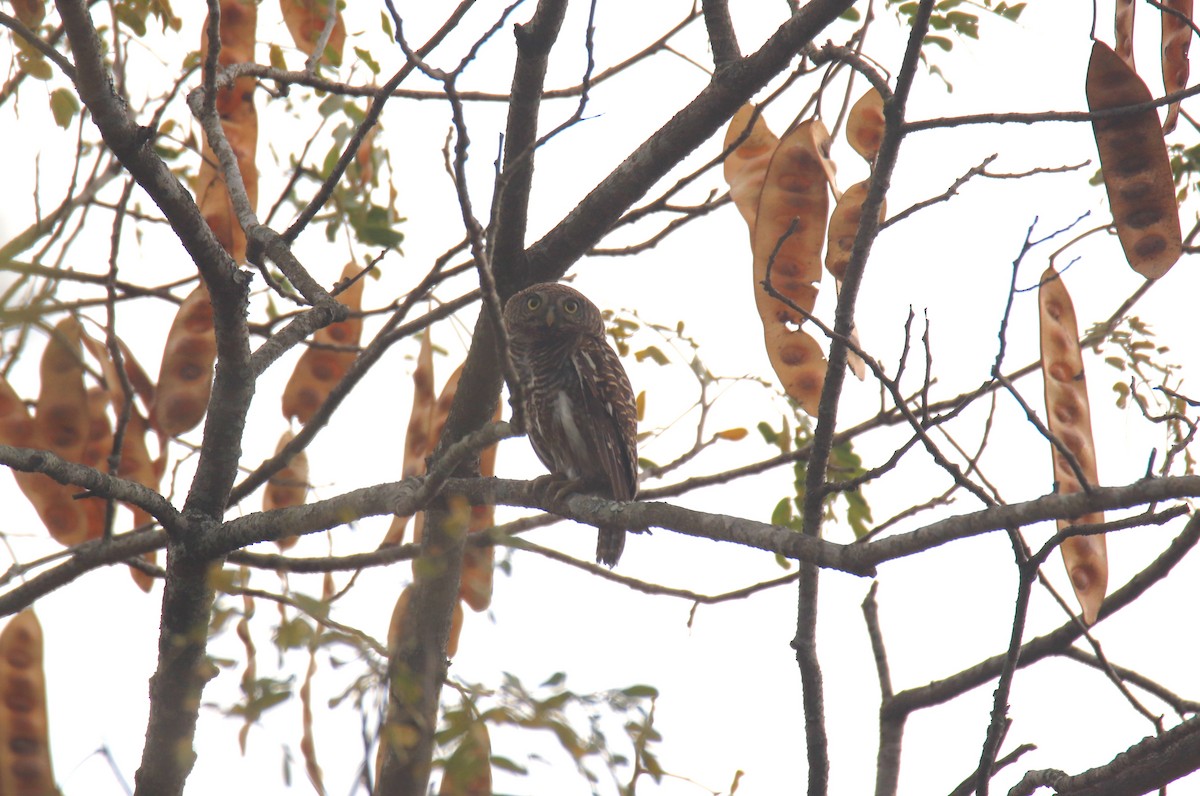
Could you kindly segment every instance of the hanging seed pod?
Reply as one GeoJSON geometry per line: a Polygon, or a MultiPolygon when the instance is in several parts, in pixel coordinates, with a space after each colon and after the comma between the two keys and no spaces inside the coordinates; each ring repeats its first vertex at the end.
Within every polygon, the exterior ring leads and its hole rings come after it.
{"type": "Polygon", "coordinates": [[[0,710],[0,792],[6,796],[54,796],[59,793],[55,786],[48,741],[48,718],[42,628],[32,608],[27,608],[12,618],[0,634],[0,710]]]}
{"type": "Polygon", "coordinates": [[[153,428],[165,436],[177,436],[196,427],[205,415],[211,395],[216,349],[211,306],[207,290],[201,284],[183,301],[168,333],[159,374],[158,386],[150,420],[153,428]]]}
{"type": "MultiPolygon", "coordinates": [[[[362,322],[361,317],[351,317],[346,320],[321,329],[314,333],[313,345],[306,349],[297,363],[282,395],[282,411],[285,418],[295,418],[302,423],[308,422],[347,372],[357,357],[356,348],[361,340],[362,322]]],[[[349,308],[352,314],[360,313],[364,279],[358,279],[338,296],[338,300],[349,308]]],[[[343,279],[348,279],[358,273],[358,267],[351,263],[343,270],[343,279]]]]}
{"type": "MultiPolygon", "coordinates": [[[[1182,255],[1182,239],[1172,173],[1158,117],[1152,107],[1141,111],[1095,119],[1092,123],[1101,162],[1102,173],[1119,239],[1131,268],[1147,278],[1160,278],[1182,255]]],[[[1093,111],[1106,110],[1151,101],[1151,96],[1143,81],[1106,45],[1098,41],[1093,44],[1086,85],[1089,108],[1093,111]]]]}
{"type": "MultiPolygon", "coordinates": [[[[753,240],[759,202],[768,167],[778,142],[778,137],[768,129],[763,118],[758,116],[749,134],[726,158],[723,165],[725,181],[730,185],[730,197],[748,225],[753,240]]],[[[752,104],[745,104],[731,119],[724,141],[724,148],[728,148],[743,135],[753,115],[755,108],[752,104]]]]}
{"type": "MultiPolygon", "coordinates": [[[[854,184],[848,188],[838,201],[830,218],[828,232],[828,245],[826,251],[825,264],[828,271],[838,280],[843,279],[849,262],[862,215],[862,206],[867,196],[870,180],[854,184]]],[[[886,202],[880,206],[879,220],[882,222],[886,214],[886,202]]]]}
{"type": "MultiPolygon", "coordinates": [[[[283,18],[296,47],[307,55],[311,55],[325,27],[333,0],[281,0],[280,4],[283,18]]],[[[341,65],[346,33],[345,24],[340,11],[333,8],[335,16],[334,26],[322,55],[322,61],[335,66],[341,65]]]]}
{"type": "MultiPolygon", "coordinates": [[[[263,511],[269,511],[279,508],[303,505],[307,496],[309,471],[306,453],[301,451],[290,459],[285,467],[269,479],[263,495],[263,511]]],[[[275,541],[281,551],[291,548],[297,541],[297,536],[286,536],[275,541]]],[[[295,436],[290,429],[284,432],[277,445],[275,452],[280,453],[295,436]]]]}
{"type": "Polygon", "coordinates": [[[37,437],[48,450],[70,461],[81,461],[86,443],[89,425],[87,393],[84,381],[81,341],[81,327],[76,319],[69,317],[57,324],[43,354],[40,365],[41,385],[34,421],[37,437]]]}
{"type": "MultiPolygon", "coordinates": [[[[1097,469],[1088,398],[1073,304],[1060,275],[1051,267],[1043,273],[1039,294],[1041,352],[1046,408],[1049,429],[1072,454],[1090,485],[1098,485],[1097,469]]],[[[1106,592],[1108,571],[1105,540],[1103,534],[1068,538],[1061,545],[1063,560],[1087,624],[1094,624],[1106,592]]],[[[1060,494],[1078,493],[1082,488],[1073,469],[1059,450],[1052,446],[1054,480],[1060,494]]],[[[1077,518],[1057,521],[1060,531],[1080,523],[1103,523],[1103,512],[1095,512],[1077,518]]]]}
{"type": "Polygon", "coordinates": [[[883,112],[883,98],[873,86],[852,106],[847,118],[846,137],[852,148],[867,161],[873,163],[878,153],[885,127],[883,112]]]}
{"type": "MultiPolygon", "coordinates": [[[[1161,54],[1164,91],[1168,94],[1187,88],[1190,70],[1189,55],[1190,43],[1193,31],[1189,22],[1192,18],[1193,8],[1193,0],[1164,0],[1161,12],[1161,54]]],[[[1179,101],[1169,104],[1163,126],[1164,134],[1174,130],[1179,113],[1179,101]]]]}
{"type": "Polygon", "coordinates": [[[773,288],[805,312],[813,311],[822,270],[821,251],[824,243],[828,213],[828,167],[825,162],[829,136],[820,120],[809,120],[798,125],[781,138],[769,165],[760,197],[753,244],[756,301],[762,322],[769,359],[786,392],[812,415],[816,413],[827,364],[817,342],[800,328],[806,316],[767,294],[763,285],[769,274],[773,288]]]}

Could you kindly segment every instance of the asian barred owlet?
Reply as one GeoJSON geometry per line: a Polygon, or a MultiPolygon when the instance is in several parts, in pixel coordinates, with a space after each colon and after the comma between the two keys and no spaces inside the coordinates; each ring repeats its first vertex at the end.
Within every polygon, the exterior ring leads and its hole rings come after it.
{"type": "MultiPolygon", "coordinates": [[[[561,483],[560,494],[577,491],[617,500],[634,500],[638,491],[635,399],[627,374],[613,349],[607,344],[602,316],[596,306],[574,289],[558,283],[536,284],[510,297],[503,311],[514,364],[522,385],[526,432],[538,457],[550,471],[550,478],[561,483]]],[[[622,528],[599,528],[596,561],[614,567],[624,547],[625,532],[622,528]]]]}

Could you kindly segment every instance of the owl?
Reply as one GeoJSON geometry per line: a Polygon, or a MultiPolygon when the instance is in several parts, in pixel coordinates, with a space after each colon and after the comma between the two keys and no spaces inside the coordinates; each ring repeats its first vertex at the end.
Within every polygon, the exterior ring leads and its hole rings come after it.
{"type": "MultiPolygon", "coordinates": [[[[638,488],[635,399],[629,379],[616,353],[607,343],[601,313],[595,305],[573,288],[557,283],[539,283],[511,296],[503,310],[514,365],[523,387],[523,408],[526,431],[536,454],[550,472],[549,480],[558,487],[558,495],[579,492],[625,501],[636,499],[638,488]]],[[[596,560],[612,568],[617,562],[624,548],[625,532],[622,528],[599,528],[596,560]]]]}

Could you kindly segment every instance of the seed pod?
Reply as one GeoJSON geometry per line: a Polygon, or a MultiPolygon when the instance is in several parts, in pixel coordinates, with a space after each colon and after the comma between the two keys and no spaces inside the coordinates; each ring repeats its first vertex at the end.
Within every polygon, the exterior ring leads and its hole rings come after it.
{"type": "MultiPolygon", "coordinates": [[[[253,99],[255,80],[249,77],[239,77],[232,85],[217,92],[215,102],[225,136],[236,156],[238,167],[252,207],[256,206],[258,186],[256,155],[258,129],[257,114],[253,99]]],[[[227,189],[214,153],[205,140],[197,185],[197,204],[203,216],[224,248],[239,262],[245,259],[246,240],[233,212],[227,189]]],[[[253,62],[256,41],[257,5],[253,0],[221,0],[219,30],[221,45],[218,60],[222,67],[241,62],[253,62]]],[[[202,59],[207,53],[207,23],[202,31],[202,59]]]]}
{"type": "Polygon", "coordinates": [[[867,161],[873,163],[878,153],[885,127],[882,95],[872,86],[852,107],[847,118],[846,137],[852,148],[867,161]]]}
{"type": "Polygon", "coordinates": [[[827,364],[817,342],[799,328],[807,316],[767,294],[763,285],[769,270],[773,288],[805,312],[813,311],[821,272],[821,251],[825,236],[828,212],[827,165],[828,134],[820,120],[809,120],[798,125],[781,138],[769,165],[760,198],[753,244],[755,293],[769,358],[786,392],[810,414],[816,413],[827,364]]]}
{"type": "MultiPolygon", "coordinates": [[[[1163,79],[1165,93],[1172,93],[1187,88],[1190,69],[1188,54],[1193,31],[1188,22],[1192,18],[1193,6],[1192,0],[1164,0],[1161,12],[1161,54],[1163,79]]],[[[1163,126],[1164,134],[1174,130],[1179,113],[1179,101],[1169,104],[1163,126]]]]}
{"type": "MultiPolygon", "coordinates": [[[[72,500],[77,488],[61,485],[43,474],[14,471],[13,475],[18,486],[37,512],[53,538],[68,547],[87,539],[88,517],[78,501],[72,500]]],[[[34,422],[26,406],[5,379],[0,375],[0,443],[21,447],[44,448],[34,422]]]]}
{"type": "MultiPolygon", "coordinates": [[[[313,345],[306,349],[297,363],[282,395],[282,411],[285,418],[295,418],[302,423],[308,422],[344,376],[358,356],[356,349],[361,339],[362,319],[354,316],[360,312],[364,279],[359,279],[337,297],[350,310],[352,317],[314,332],[313,345]]],[[[343,271],[343,279],[348,279],[359,272],[358,266],[350,262],[343,271]]]]}
{"type": "Polygon", "coordinates": [[[789,329],[784,323],[775,323],[764,329],[766,347],[770,362],[787,394],[799,403],[810,416],[816,416],[828,364],[818,343],[802,329],[789,329]]]}
{"type": "Polygon", "coordinates": [[[5,378],[0,373],[0,443],[16,447],[36,447],[36,433],[32,419],[26,406],[5,378]]]}
{"type": "Polygon", "coordinates": [[[89,424],[87,393],[83,378],[84,373],[80,338],[81,330],[79,322],[71,316],[56,325],[42,357],[40,365],[41,385],[34,422],[37,436],[46,449],[70,461],[81,461],[86,443],[89,424]]]}
{"type": "MultiPolygon", "coordinates": [[[[151,460],[146,441],[149,433],[148,423],[137,411],[133,411],[129,418],[122,447],[118,473],[121,477],[138,483],[152,490],[157,491],[165,469],[165,456],[151,460]]],[[[153,577],[134,567],[130,567],[130,574],[137,585],[145,592],[149,592],[154,582],[153,577]]],[[[137,506],[130,505],[133,515],[134,527],[140,527],[153,521],[153,517],[137,506]]],[[[157,560],[157,551],[149,551],[143,555],[143,559],[152,564],[157,560]]]]}
{"type": "Polygon", "coordinates": [[[811,311],[815,303],[818,282],[821,276],[820,254],[824,241],[828,211],[828,194],[826,178],[819,147],[828,143],[828,134],[820,120],[811,120],[798,125],[786,134],[777,146],[768,169],[759,202],[753,248],[756,297],[764,322],[769,319],[802,324],[804,317],[781,302],[768,296],[760,284],[767,278],[769,265],[772,287],[804,310],[811,311]]]}
{"type": "MultiPolygon", "coordinates": [[[[41,360],[41,387],[33,423],[33,443],[70,461],[79,462],[83,457],[90,425],[87,392],[83,380],[82,351],[80,341],[81,327],[74,318],[66,318],[56,326],[41,360]]],[[[80,491],[78,487],[61,484],[44,475],[32,473],[15,473],[18,485],[34,507],[53,538],[63,545],[72,546],[85,540],[88,532],[87,511],[72,497],[80,491]]]]}
{"type": "MultiPolygon", "coordinates": [[[[93,387],[88,389],[89,429],[85,449],[80,464],[107,472],[107,459],[111,453],[113,442],[113,428],[108,414],[109,394],[101,387],[93,387]]],[[[89,497],[80,501],[87,518],[87,540],[98,538],[103,534],[107,508],[107,501],[97,497],[89,497]]]]}
{"type": "Polygon", "coordinates": [[[48,742],[48,718],[42,628],[32,608],[27,608],[12,618],[0,634],[0,715],[0,792],[6,796],[53,796],[58,793],[54,780],[48,742]]]}
{"type": "MultiPolygon", "coordinates": [[[[281,0],[280,4],[283,17],[296,47],[307,55],[311,55],[326,24],[330,10],[330,3],[336,0],[281,0]]],[[[340,11],[334,8],[335,23],[321,58],[324,62],[337,66],[341,65],[346,33],[345,24],[340,11]]]]}
{"type": "MultiPolygon", "coordinates": [[[[1141,111],[1096,119],[1092,123],[1101,162],[1102,173],[1119,239],[1131,268],[1147,278],[1160,278],[1182,255],[1182,241],[1172,173],[1158,117],[1152,107],[1141,111]]],[[[1089,108],[1094,112],[1150,101],[1151,96],[1143,81],[1106,45],[1098,41],[1093,44],[1086,85],[1089,108]]]]}
{"type": "Polygon", "coordinates": [[[1136,70],[1133,48],[1133,41],[1136,5],[1136,0],[1116,0],[1114,21],[1115,33],[1115,53],[1123,60],[1130,70],[1136,70]]]}
{"type": "MultiPolygon", "coordinates": [[[[388,649],[395,649],[400,638],[411,597],[412,585],[410,584],[403,589],[396,602],[390,622],[388,636],[388,649]]],[[[455,604],[452,615],[449,635],[447,645],[446,656],[452,658],[456,654],[464,616],[461,602],[455,604]]]]}
{"type": "MultiPolygon", "coordinates": [[[[870,180],[854,184],[846,190],[838,201],[830,218],[825,263],[827,270],[838,280],[843,279],[849,262],[861,219],[863,204],[866,198],[870,180]]],[[[883,220],[886,213],[885,203],[880,206],[879,221],[883,220]]]]}
{"type": "MultiPolygon", "coordinates": [[[[759,201],[768,167],[778,142],[778,137],[768,129],[764,119],[759,115],[749,134],[726,158],[723,165],[725,181],[730,185],[730,197],[749,227],[752,241],[754,233],[759,201]]],[[[742,136],[753,115],[755,108],[752,104],[745,104],[731,119],[724,141],[724,148],[728,148],[742,136]]]]}
{"type": "MultiPolygon", "coordinates": [[[[308,491],[308,477],[309,473],[306,453],[302,450],[290,459],[285,467],[269,479],[263,495],[263,511],[270,511],[278,508],[303,505],[308,491]]],[[[286,536],[275,541],[281,550],[289,549],[297,542],[297,536],[286,536]]],[[[275,451],[277,455],[295,436],[289,428],[281,437],[275,451]]]]}
{"type": "Polygon", "coordinates": [[[151,414],[151,425],[164,436],[177,436],[197,426],[206,412],[211,393],[216,350],[212,309],[206,288],[200,284],[183,302],[173,322],[165,343],[157,390],[151,414]]]}
{"type": "MultiPolygon", "coordinates": [[[[1089,406],[1076,318],[1073,304],[1060,275],[1050,266],[1043,274],[1039,294],[1041,352],[1046,408],[1049,429],[1072,454],[1089,484],[1095,486],[1098,482],[1089,406]]],[[[1070,537],[1062,543],[1061,550],[1066,568],[1087,624],[1094,623],[1106,592],[1108,569],[1104,535],[1070,537]]],[[[1052,446],[1054,478],[1060,495],[1080,492],[1082,488],[1069,462],[1058,449],[1052,446]]],[[[1094,512],[1077,518],[1057,520],[1060,531],[1080,523],[1103,523],[1103,512],[1094,512]]]]}
{"type": "MultiPolygon", "coordinates": [[[[475,611],[482,611],[489,606],[493,590],[493,584],[495,549],[494,545],[479,546],[467,544],[464,550],[460,582],[460,599],[475,611]]],[[[478,533],[494,526],[494,505],[472,505],[467,533],[478,533]]],[[[497,445],[491,445],[480,453],[480,477],[491,477],[494,473],[497,445]]],[[[498,421],[501,416],[501,407],[498,402],[492,422],[498,421]]]]}
{"type": "MultiPolygon", "coordinates": [[[[434,380],[433,350],[429,330],[423,335],[413,376],[413,401],[406,433],[402,465],[402,478],[424,475],[426,458],[433,452],[433,418],[437,401],[433,386],[434,380]]],[[[396,515],[379,547],[394,546],[403,542],[409,517],[396,515]]]]}

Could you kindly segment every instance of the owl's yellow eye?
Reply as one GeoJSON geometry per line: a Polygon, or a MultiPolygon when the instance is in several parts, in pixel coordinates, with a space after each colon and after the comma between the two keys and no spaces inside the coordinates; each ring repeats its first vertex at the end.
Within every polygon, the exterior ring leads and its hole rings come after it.
{"type": "Polygon", "coordinates": [[[574,299],[567,299],[562,305],[565,312],[572,314],[576,313],[579,309],[579,302],[574,299]]]}
{"type": "Polygon", "coordinates": [[[529,296],[526,300],[527,309],[532,310],[538,309],[542,302],[541,296],[535,294],[529,296]]]}

